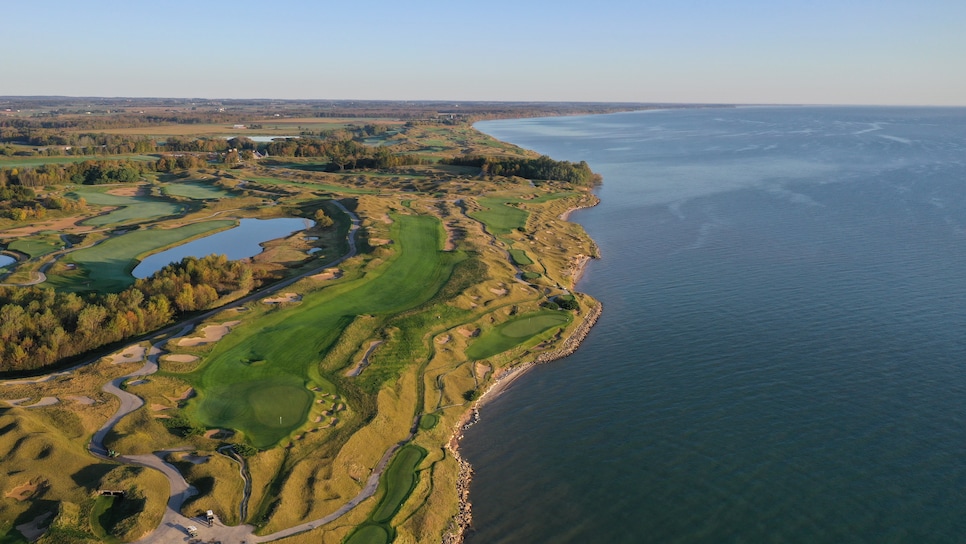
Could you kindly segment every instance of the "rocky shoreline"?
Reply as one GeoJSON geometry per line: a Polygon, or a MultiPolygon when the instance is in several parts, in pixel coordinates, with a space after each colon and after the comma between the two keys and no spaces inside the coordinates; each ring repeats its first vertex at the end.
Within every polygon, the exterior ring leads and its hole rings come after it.
{"type": "Polygon", "coordinates": [[[459,464],[459,474],[457,482],[457,493],[459,497],[459,509],[453,520],[453,529],[445,534],[442,540],[443,544],[461,544],[472,520],[472,509],[469,497],[469,491],[473,473],[472,466],[459,454],[459,442],[463,436],[463,432],[479,420],[479,408],[498,395],[512,382],[535,365],[548,363],[569,356],[575,352],[597,321],[602,312],[602,304],[598,302],[588,311],[584,320],[564,342],[559,348],[541,354],[532,360],[506,369],[499,374],[494,382],[480,397],[459,421],[450,440],[447,444],[447,448],[459,464]]]}

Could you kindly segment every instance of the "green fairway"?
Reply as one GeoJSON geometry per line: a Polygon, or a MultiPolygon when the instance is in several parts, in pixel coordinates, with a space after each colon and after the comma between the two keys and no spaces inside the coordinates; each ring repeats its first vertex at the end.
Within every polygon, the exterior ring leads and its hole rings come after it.
{"type": "Polygon", "coordinates": [[[248,176],[247,179],[255,182],[273,185],[296,186],[337,193],[354,194],[377,194],[379,190],[347,187],[321,183],[302,182],[270,177],[260,177],[248,176]]]}
{"type": "Polygon", "coordinates": [[[486,332],[468,347],[466,354],[469,359],[484,359],[508,350],[540,334],[566,324],[572,320],[571,313],[559,311],[542,311],[537,313],[522,316],[502,324],[493,329],[486,332]]]}
{"type": "Polygon", "coordinates": [[[508,251],[513,262],[518,265],[529,265],[534,263],[528,256],[525,251],[517,249],[510,249],[508,251]]]}
{"type": "Polygon", "coordinates": [[[171,183],[164,185],[163,191],[166,194],[183,197],[196,200],[212,200],[224,198],[232,196],[229,192],[219,187],[199,182],[182,182],[180,183],[171,183]]]}
{"type": "Polygon", "coordinates": [[[78,189],[66,195],[75,198],[83,198],[90,204],[100,206],[110,206],[119,208],[106,214],[86,220],[82,224],[97,226],[101,226],[125,223],[134,220],[143,220],[176,215],[182,213],[183,207],[177,204],[149,197],[138,196],[134,197],[111,195],[99,190],[89,189],[78,189]]]}
{"type": "Polygon", "coordinates": [[[418,479],[416,469],[421,461],[427,454],[426,450],[418,446],[410,444],[401,448],[394,457],[380,480],[380,486],[384,491],[382,498],[370,518],[374,523],[385,523],[392,519],[403,503],[415,487],[418,479]]]}
{"type": "Polygon", "coordinates": [[[59,236],[50,234],[42,234],[18,239],[10,243],[8,248],[28,255],[33,258],[40,256],[62,249],[65,245],[59,236]]]}
{"type": "MultiPolygon", "coordinates": [[[[265,426],[256,422],[272,418],[256,413],[266,408],[250,405],[247,395],[266,380],[280,380],[284,383],[305,385],[311,382],[325,382],[318,372],[318,363],[341,332],[357,315],[390,315],[419,305],[433,297],[451,275],[453,266],[465,257],[459,253],[441,251],[442,231],[438,219],[426,216],[395,216],[392,228],[395,251],[385,264],[362,278],[306,294],[298,307],[282,312],[272,312],[243,324],[217,344],[203,367],[188,377],[203,394],[191,404],[192,417],[211,428],[227,426],[243,431],[257,448],[272,446],[303,423],[304,419],[283,420],[280,427],[265,426]]],[[[306,413],[312,398],[290,394],[277,397],[274,402],[293,405],[283,409],[287,414],[306,413]]]]}
{"type": "Polygon", "coordinates": [[[476,201],[485,209],[468,214],[473,218],[483,222],[491,233],[498,235],[507,234],[516,229],[524,227],[530,212],[504,204],[508,199],[481,197],[476,201]]]}
{"type": "Polygon", "coordinates": [[[383,527],[376,525],[366,525],[361,527],[350,535],[350,537],[346,540],[346,544],[387,544],[390,540],[389,533],[383,527]]]}
{"type": "Polygon", "coordinates": [[[131,272],[138,262],[138,258],[195,237],[232,227],[236,222],[229,220],[219,220],[196,223],[173,229],[151,229],[139,230],[109,239],[92,247],[71,252],[63,258],[63,262],[76,265],[77,269],[60,275],[49,274],[47,284],[61,290],[77,291],[84,290],[95,290],[103,292],[117,292],[133,284],[134,279],[131,272]]]}

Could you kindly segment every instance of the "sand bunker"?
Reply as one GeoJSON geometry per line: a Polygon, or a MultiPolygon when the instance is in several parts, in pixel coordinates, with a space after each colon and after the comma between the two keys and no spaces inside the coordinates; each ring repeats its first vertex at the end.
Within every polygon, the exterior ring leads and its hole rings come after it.
{"type": "Polygon", "coordinates": [[[287,292],[275,297],[263,299],[262,302],[268,304],[273,304],[286,303],[297,302],[301,301],[302,297],[299,293],[287,292]]]}
{"type": "Polygon", "coordinates": [[[478,337],[480,333],[480,329],[477,329],[470,330],[465,328],[461,328],[457,330],[460,334],[468,338],[478,337]]]}
{"type": "Polygon", "coordinates": [[[17,501],[24,501],[30,499],[39,490],[43,491],[47,486],[47,481],[42,481],[39,483],[28,482],[15,487],[3,495],[4,497],[13,499],[17,501]]]}
{"type": "Polygon", "coordinates": [[[486,375],[492,371],[492,369],[490,365],[478,362],[476,362],[474,370],[476,376],[478,380],[484,380],[486,375]]]}
{"type": "Polygon", "coordinates": [[[152,411],[161,411],[171,409],[171,407],[164,405],[156,403],[152,403],[148,408],[152,411]]]}
{"type": "Polygon", "coordinates": [[[91,405],[95,403],[95,400],[89,397],[85,396],[65,396],[65,398],[74,402],[78,404],[87,405],[91,405]]]}
{"type": "Polygon", "coordinates": [[[436,343],[440,344],[444,344],[448,343],[451,339],[450,335],[446,334],[448,335],[443,335],[436,338],[436,343]]]}
{"type": "Polygon", "coordinates": [[[216,325],[207,325],[201,329],[202,336],[185,337],[179,340],[177,345],[185,347],[191,347],[213,343],[221,339],[230,332],[231,328],[241,323],[241,321],[231,321],[216,325]]]}
{"type": "Polygon", "coordinates": [[[321,273],[311,276],[311,279],[320,280],[329,280],[341,278],[343,273],[340,269],[327,269],[321,273]]]}
{"type": "Polygon", "coordinates": [[[29,405],[24,405],[20,403],[30,399],[28,398],[9,400],[5,401],[11,406],[16,406],[24,408],[34,408],[54,405],[60,402],[57,397],[43,397],[36,403],[29,405]]]}
{"type": "Polygon", "coordinates": [[[133,345],[108,356],[112,364],[118,364],[136,362],[140,362],[144,360],[145,354],[145,350],[144,346],[138,345],[133,345]]]}
{"type": "Polygon", "coordinates": [[[206,462],[209,460],[209,456],[202,456],[191,454],[186,454],[181,457],[181,461],[185,461],[195,465],[201,464],[206,462]]]}
{"type": "Polygon", "coordinates": [[[162,360],[177,363],[191,363],[197,361],[199,358],[196,356],[188,354],[170,354],[165,356],[164,356],[162,360]]]}
{"type": "Polygon", "coordinates": [[[507,294],[507,290],[504,288],[491,288],[489,291],[498,296],[504,296],[507,294]]]}
{"type": "Polygon", "coordinates": [[[113,189],[107,191],[107,194],[118,196],[125,196],[129,197],[138,196],[142,196],[146,194],[145,187],[144,185],[136,185],[138,186],[133,186],[117,188],[113,189]]]}

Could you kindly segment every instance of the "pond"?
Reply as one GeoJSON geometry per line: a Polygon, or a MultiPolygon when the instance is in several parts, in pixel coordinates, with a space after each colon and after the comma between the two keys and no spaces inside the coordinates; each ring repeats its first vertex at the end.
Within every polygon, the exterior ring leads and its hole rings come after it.
{"type": "Polygon", "coordinates": [[[15,259],[6,255],[0,255],[0,268],[6,267],[17,262],[15,259]]]}
{"type": "Polygon", "coordinates": [[[242,219],[237,227],[195,240],[146,257],[131,273],[136,278],[145,278],[172,262],[178,262],[189,256],[202,257],[212,254],[225,254],[229,260],[238,260],[254,256],[262,251],[261,243],[271,240],[287,236],[294,232],[309,228],[313,225],[312,221],[301,218],[279,218],[275,219],[242,219]]]}

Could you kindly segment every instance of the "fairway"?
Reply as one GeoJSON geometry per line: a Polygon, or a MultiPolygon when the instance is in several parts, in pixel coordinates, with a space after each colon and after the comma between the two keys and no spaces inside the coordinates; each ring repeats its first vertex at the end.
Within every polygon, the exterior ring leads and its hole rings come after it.
{"type": "Polygon", "coordinates": [[[101,226],[124,223],[134,220],[142,221],[161,217],[177,215],[183,212],[183,207],[177,204],[148,197],[137,196],[133,197],[111,195],[101,191],[78,189],[66,195],[75,198],[83,198],[90,204],[100,206],[110,206],[119,208],[106,214],[83,221],[82,224],[96,226],[101,226]]]}
{"type": "Polygon", "coordinates": [[[92,247],[75,251],[64,257],[62,262],[77,265],[77,270],[63,275],[49,274],[47,284],[61,290],[75,291],[92,289],[104,292],[119,292],[135,282],[131,272],[141,257],[198,236],[229,228],[236,224],[232,220],[219,220],[196,223],[173,229],[148,229],[135,231],[112,238],[92,247]]]}
{"type": "Polygon", "coordinates": [[[218,187],[200,182],[182,182],[178,183],[170,183],[165,185],[163,190],[165,194],[173,195],[196,200],[215,200],[233,196],[227,191],[218,187]]]}
{"type": "Polygon", "coordinates": [[[385,523],[391,520],[416,485],[418,477],[416,472],[416,468],[427,453],[423,448],[411,444],[403,447],[398,451],[386,470],[384,477],[380,480],[380,484],[384,489],[384,495],[369,519],[376,523],[385,523]]]}
{"type": "Polygon", "coordinates": [[[547,331],[566,324],[572,320],[572,316],[569,312],[555,311],[548,310],[520,317],[502,324],[486,332],[468,347],[466,354],[468,358],[479,360],[504,352],[530,339],[547,331]]]}
{"type": "Polygon", "coordinates": [[[28,255],[32,258],[44,255],[58,250],[64,248],[65,244],[58,236],[41,234],[18,239],[10,243],[8,248],[28,255]]]}
{"type": "Polygon", "coordinates": [[[530,212],[506,205],[506,199],[487,197],[479,197],[476,201],[485,209],[468,214],[473,218],[484,223],[490,232],[497,235],[507,234],[516,229],[524,227],[530,212]]]}
{"type": "MultiPolygon", "coordinates": [[[[384,265],[359,279],[305,295],[299,307],[283,312],[274,312],[244,324],[217,344],[204,367],[188,377],[204,394],[191,404],[196,419],[210,427],[230,426],[245,433],[256,447],[265,448],[276,443],[305,421],[283,421],[282,428],[264,428],[256,422],[267,417],[254,413],[265,408],[259,406],[243,407],[237,403],[217,399],[243,397],[249,389],[271,379],[285,379],[287,383],[321,381],[317,368],[318,363],[341,332],[358,315],[389,315],[414,307],[430,299],[448,279],[456,262],[464,258],[461,253],[440,251],[442,235],[440,222],[431,216],[395,216],[392,228],[395,251],[384,265]],[[233,406],[240,410],[255,410],[249,415],[237,414],[233,406]]],[[[275,403],[295,405],[286,409],[294,413],[306,409],[304,397],[287,395],[276,397],[275,403]]]]}
{"type": "Polygon", "coordinates": [[[534,263],[528,256],[525,251],[517,249],[510,249],[508,251],[513,262],[518,265],[529,265],[534,263]]]}

